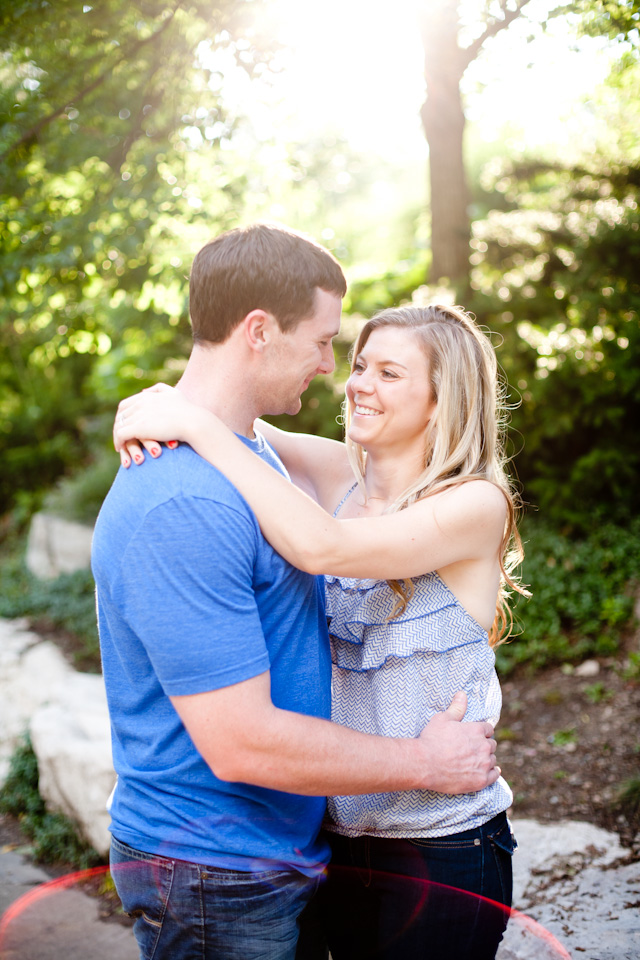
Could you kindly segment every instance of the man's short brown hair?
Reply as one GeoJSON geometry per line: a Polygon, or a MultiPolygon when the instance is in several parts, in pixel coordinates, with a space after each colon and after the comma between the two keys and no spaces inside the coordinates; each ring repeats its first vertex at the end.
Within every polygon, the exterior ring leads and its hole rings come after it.
{"type": "Polygon", "coordinates": [[[343,297],[346,291],[346,282],[339,264],[328,251],[307,237],[280,226],[265,224],[255,224],[226,232],[205,245],[194,258],[190,278],[190,312],[194,342],[222,343],[249,312],[255,309],[262,309],[272,314],[283,331],[293,329],[299,321],[310,317],[313,313],[316,288],[343,297]]]}

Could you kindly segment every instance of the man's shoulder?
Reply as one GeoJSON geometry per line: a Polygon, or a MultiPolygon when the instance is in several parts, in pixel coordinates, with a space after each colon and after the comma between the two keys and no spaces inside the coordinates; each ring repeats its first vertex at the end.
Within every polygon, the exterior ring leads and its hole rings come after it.
{"type": "Polygon", "coordinates": [[[187,448],[182,451],[165,451],[157,461],[127,470],[121,468],[103,505],[95,526],[92,545],[92,565],[97,584],[112,581],[123,565],[138,569],[151,558],[156,565],[190,556],[193,566],[205,568],[213,555],[220,555],[220,545],[224,544],[225,555],[244,557],[246,562],[254,563],[261,537],[257,520],[244,500],[225,477],[187,448]]]}
{"type": "Polygon", "coordinates": [[[165,450],[156,461],[149,459],[139,467],[130,467],[128,471],[121,470],[116,482],[120,481],[125,496],[139,502],[148,508],[175,500],[201,499],[234,507],[245,512],[247,505],[237,490],[223,474],[186,444],[182,444],[175,451],[165,450]]]}
{"type": "Polygon", "coordinates": [[[214,524],[217,517],[232,512],[247,519],[254,527],[257,523],[246,502],[232,484],[215,468],[185,444],[173,451],[165,450],[156,461],[148,459],[140,466],[120,469],[100,511],[94,537],[117,531],[138,529],[148,523],[168,522],[173,515],[183,515],[185,520],[191,515],[192,522],[196,523],[207,517],[214,524]]]}
{"type": "Polygon", "coordinates": [[[174,496],[209,500],[213,503],[220,503],[247,512],[248,508],[240,493],[226,477],[215,467],[196,453],[190,446],[184,444],[173,451],[165,451],[159,460],[164,460],[167,477],[174,496]]]}

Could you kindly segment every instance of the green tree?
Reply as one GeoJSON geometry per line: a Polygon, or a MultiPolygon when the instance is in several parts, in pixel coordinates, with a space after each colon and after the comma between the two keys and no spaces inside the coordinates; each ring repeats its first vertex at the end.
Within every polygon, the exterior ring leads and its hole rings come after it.
{"type": "MultiPolygon", "coordinates": [[[[435,283],[445,277],[461,289],[467,289],[469,276],[469,243],[470,235],[469,198],[464,155],[465,116],[460,84],[468,67],[482,52],[488,42],[525,14],[529,0],[480,0],[473,6],[458,0],[429,0],[424,6],[421,18],[421,33],[425,55],[424,66],[427,96],[422,111],[422,119],[429,150],[432,261],[429,273],[430,282],[435,283]]],[[[550,17],[569,16],[578,31],[612,39],[637,40],[640,5],[637,0],[579,0],[579,2],[559,6],[550,13],[550,17]]]]}
{"type": "Polygon", "coordinates": [[[627,522],[640,509],[640,279],[637,266],[640,256],[640,147],[634,133],[640,120],[636,92],[640,77],[640,66],[631,55],[617,66],[601,96],[602,142],[584,156],[580,167],[538,162],[504,163],[493,172],[494,183],[511,209],[492,212],[486,220],[474,224],[473,308],[481,319],[504,340],[498,352],[519,404],[512,416],[514,452],[526,499],[555,521],[583,529],[604,518],[627,522]]]}
{"type": "Polygon", "coordinates": [[[23,0],[0,6],[0,246],[3,264],[0,286],[0,455],[4,461],[0,484],[0,514],[5,510],[20,487],[37,488],[48,484],[86,449],[87,428],[92,416],[119,397],[160,376],[171,377],[165,365],[188,348],[188,331],[184,277],[193,249],[214,233],[236,223],[241,209],[246,175],[227,164],[225,154],[238,119],[225,111],[221,90],[222,56],[232,57],[252,74],[263,71],[268,54],[249,18],[260,1],[223,0],[214,7],[203,0],[152,2],[148,0],[106,0],[95,4],[66,0],[23,0]]]}
{"type": "Polygon", "coordinates": [[[460,84],[469,64],[477,58],[487,41],[509,26],[530,0],[501,0],[497,3],[487,0],[478,14],[479,34],[465,46],[461,41],[461,0],[437,0],[425,4],[421,20],[421,33],[424,50],[424,69],[427,97],[422,110],[422,122],[429,148],[429,161],[432,259],[429,275],[431,283],[445,278],[464,287],[469,272],[469,198],[463,149],[465,117],[460,84]]]}

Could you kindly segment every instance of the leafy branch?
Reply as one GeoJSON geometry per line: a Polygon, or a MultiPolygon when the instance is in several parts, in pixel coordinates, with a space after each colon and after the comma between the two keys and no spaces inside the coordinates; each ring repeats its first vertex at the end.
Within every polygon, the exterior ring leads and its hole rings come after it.
{"type": "Polygon", "coordinates": [[[149,44],[155,44],[168,28],[182,4],[182,0],[178,0],[175,7],[156,32],[147,37],[138,40],[127,49],[122,51],[116,62],[106,67],[100,75],[74,95],[65,99],[64,103],[39,120],[31,127],[23,133],[21,137],[8,147],[3,154],[0,154],[0,164],[23,145],[37,139],[41,131],[64,113],[70,103],[76,104],[83,101],[86,97],[105,83],[112,76],[114,69],[124,63],[128,62],[144,47],[149,44]]]}

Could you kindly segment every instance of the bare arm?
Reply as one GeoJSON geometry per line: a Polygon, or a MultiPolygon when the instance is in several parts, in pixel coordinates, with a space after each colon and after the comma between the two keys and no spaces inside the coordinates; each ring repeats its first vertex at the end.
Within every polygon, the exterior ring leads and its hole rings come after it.
{"type": "Polygon", "coordinates": [[[114,430],[116,448],[137,435],[154,436],[161,440],[176,436],[190,443],[197,452],[225,473],[254,510],[266,538],[289,562],[308,572],[377,579],[410,578],[460,561],[495,557],[505,523],[505,503],[501,492],[488,482],[475,481],[421,501],[400,512],[375,518],[336,520],[259,459],[210,412],[187,402],[179,392],[167,389],[160,391],[147,391],[121,402],[119,409],[126,419],[117,421],[114,430]]]}
{"type": "Polygon", "coordinates": [[[292,482],[328,510],[335,508],[334,493],[337,485],[344,485],[352,475],[344,443],[312,435],[281,430],[259,418],[254,426],[263,434],[268,442],[276,451],[290,475],[292,482]]]}
{"type": "Polygon", "coordinates": [[[374,737],[327,721],[278,709],[271,702],[269,673],[213,692],[171,698],[195,745],[216,776],[227,781],[252,783],[259,786],[307,795],[357,794],[415,789],[428,789],[445,793],[465,793],[482,789],[497,779],[500,771],[495,765],[495,742],[492,738],[493,729],[489,723],[460,723],[466,707],[466,695],[458,694],[449,710],[435,716],[416,739],[374,737]]]}

